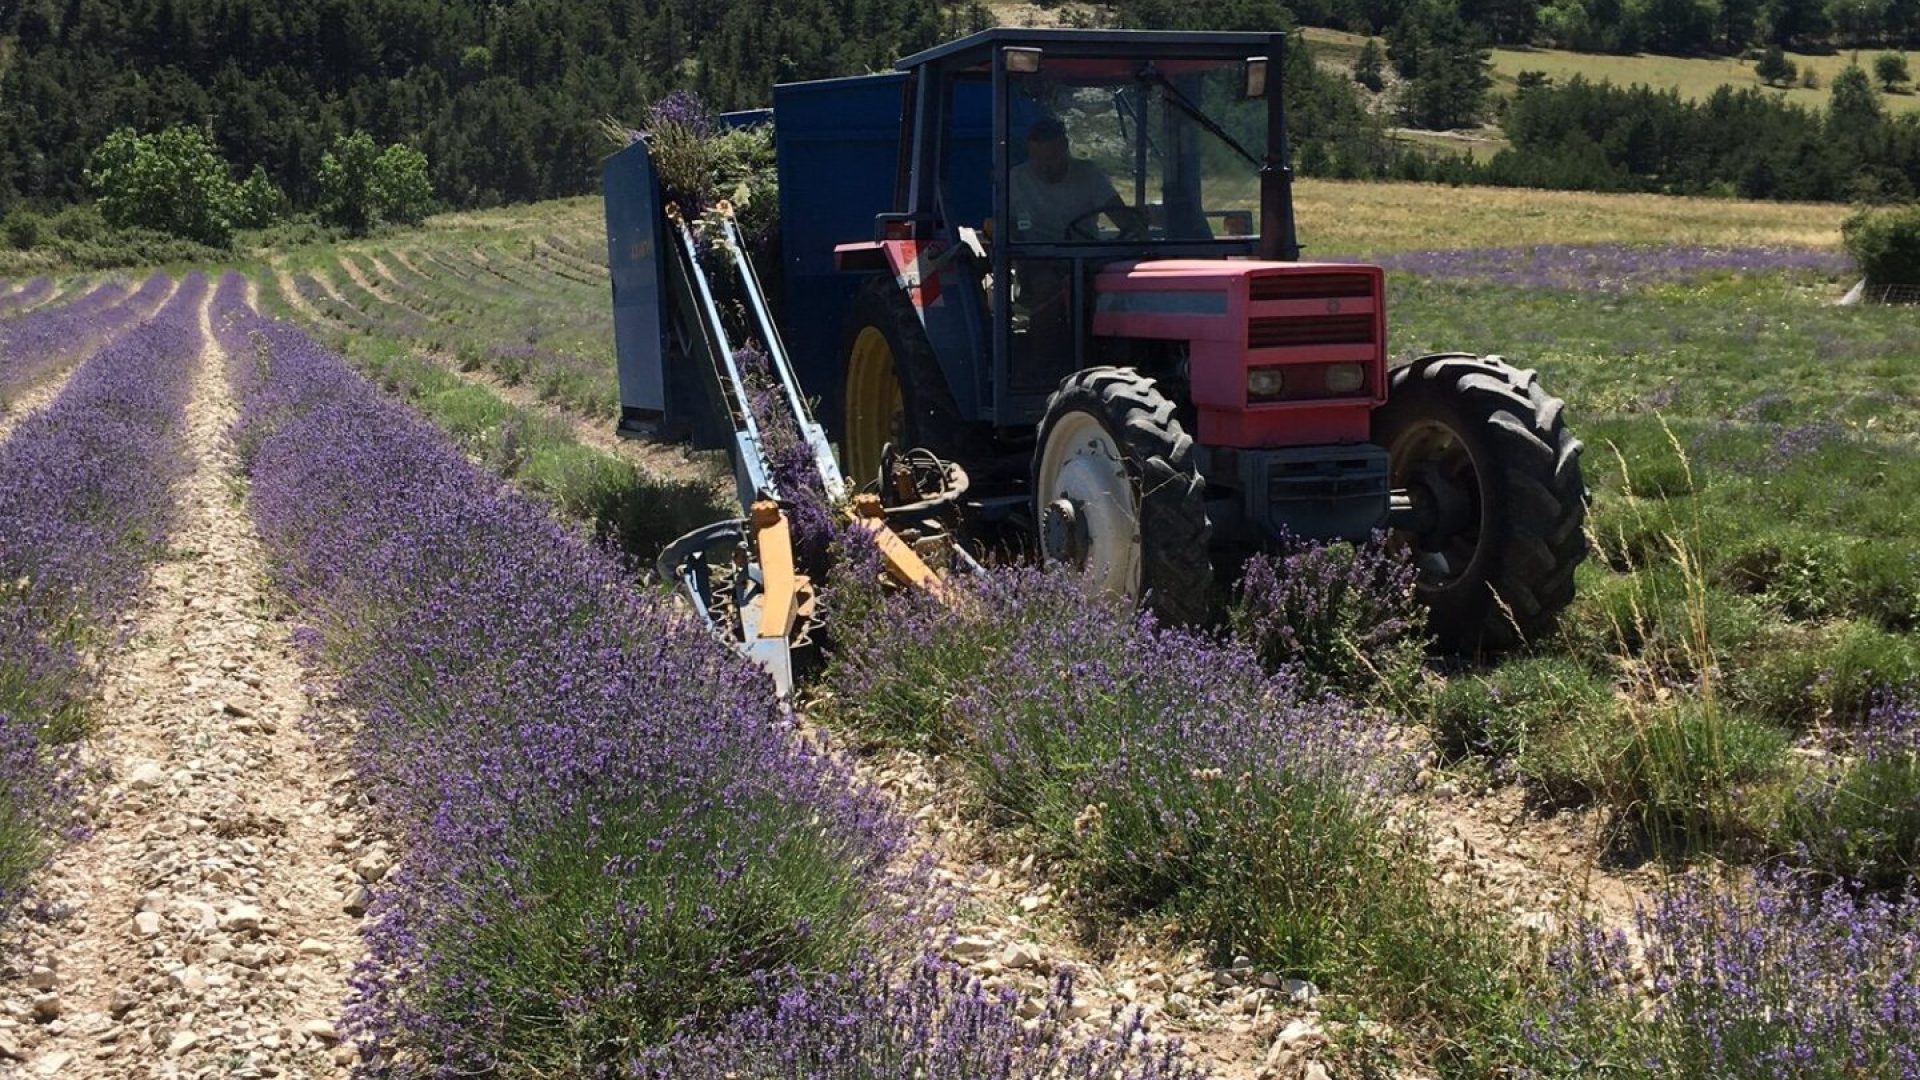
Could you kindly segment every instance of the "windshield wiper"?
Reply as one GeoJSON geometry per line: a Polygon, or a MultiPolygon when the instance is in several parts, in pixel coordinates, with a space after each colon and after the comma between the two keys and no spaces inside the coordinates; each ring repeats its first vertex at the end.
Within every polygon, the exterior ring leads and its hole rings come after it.
{"type": "Polygon", "coordinates": [[[1165,97],[1183,112],[1257,168],[1263,167],[1264,163],[1250,152],[1218,123],[1195,105],[1163,74],[1148,67],[1140,72],[1139,77],[1142,81],[1156,84],[1162,88],[1165,97]]]}

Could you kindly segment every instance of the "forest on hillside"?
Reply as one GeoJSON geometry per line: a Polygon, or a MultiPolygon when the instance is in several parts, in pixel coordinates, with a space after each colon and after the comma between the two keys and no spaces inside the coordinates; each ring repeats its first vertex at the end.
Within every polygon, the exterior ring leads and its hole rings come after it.
{"type": "Polygon", "coordinates": [[[605,145],[596,123],[606,115],[629,115],[670,88],[691,87],[722,108],[761,104],[773,82],[875,70],[985,18],[984,12],[926,0],[333,0],[19,0],[0,4],[0,209],[17,198],[59,204],[84,196],[83,168],[110,131],[125,124],[147,132],[179,123],[207,128],[225,158],[243,173],[260,163],[300,206],[312,203],[319,161],[338,134],[357,129],[425,151],[439,197],[457,207],[530,200],[591,190],[605,145]]]}

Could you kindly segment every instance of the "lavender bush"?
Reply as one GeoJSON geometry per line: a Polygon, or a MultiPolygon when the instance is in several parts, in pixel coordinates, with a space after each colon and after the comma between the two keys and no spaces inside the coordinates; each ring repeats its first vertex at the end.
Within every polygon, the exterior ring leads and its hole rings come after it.
{"type": "Polygon", "coordinates": [[[1910,691],[1906,696],[1883,694],[1848,751],[1825,763],[1809,778],[1786,808],[1782,841],[1809,865],[1836,877],[1852,877],[1889,892],[1912,888],[1920,871],[1920,699],[1910,691]]]}
{"type": "Polygon", "coordinates": [[[189,276],[174,300],[153,319],[94,354],[47,408],[26,419],[0,449],[0,782],[0,914],[13,905],[25,876],[65,828],[69,772],[62,746],[83,731],[93,654],[108,643],[119,613],[137,593],[153,560],[160,555],[175,514],[171,486],[187,465],[180,435],[193,361],[199,350],[197,314],[206,279],[189,276]]]}
{"type": "Polygon", "coordinates": [[[1522,1075],[1538,1077],[1671,1077],[1920,1078],[1920,908],[1914,902],[1855,896],[1838,886],[1817,892],[1782,874],[1762,872],[1732,888],[1695,877],[1684,880],[1635,919],[1638,956],[1624,933],[1585,928],[1553,951],[1547,962],[1547,991],[1516,1046],[1522,1075]]]}
{"type": "Polygon", "coordinates": [[[335,676],[337,697],[360,713],[352,757],[406,851],[376,905],[348,1019],[378,1073],[402,1076],[616,1074],[623,1060],[690,1020],[706,1020],[748,1003],[764,973],[790,970],[797,978],[851,967],[858,956],[895,947],[890,926],[920,886],[897,878],[901,827],[861,785],[793,738],[761,673],[671,607],[633,592],[622,566],[462,459],[441,436],[390,403],[295,330],[248,316],[229,281],[217,304],[244,408],[236,433],[252,482],[252,508],[282,584],[309,621],[308,654],[335,676]]]}
{"type": "Polygon", "coordinates": [[[1013,993],[987,991],[978,978],[939,960],[923,959],[898,980],[872,970],[858,970],[805,989],[768,988],[766,1005],[746,1013],[715,1034],[679,1039],[645,1056],[634,1072],[636,1080],[1157,1080],[1195,1080],[1202,1075],[1172,1043],[1149,1043],[1139,1013],[1114,1017],[1110,1033],[1080,1040],[1067,1036],[1074,987],[1069,976],[1057,979],[1035,1023],[1021,1021],[1013,993]]]}
{"type": "Polygon", "coordinates": [[[1228,621],[1270,667],[1288,667],[1302,686],[1313,691],[1332,691],[1362,700],[1396,704],[1404,702],[1418,684],[1425,648],[1425,613],[1414,597],[1416,567],[1380,533],[1361,545],[1294,543],[1276,555],[1256,555],[1247,561],[1228,621]]]}
{"type": "Polygon", "coordinates": [[[1271,673],[1246,646],[1156,624],[1124,605],[1087,597],[1073,576],[1012,570],[953,585],[950,604],[910,595],[867,610],[866,623],[840,640],[828,672],[826,710],[846,723],[868,723],[938,746],[960,763],[979,811],[1030,836],[1088,910],[1169,920],[1226,958],[1242,952],[1259,963],[1379,1002],[1409,1024],[1471,1029],[1493,1020],[1510,989],[1506,946],[1489,922],[1441,892],[1412,832],[1392,828],[1394,795],[1410,763],[1391,752],[1384,719],[1304,687],[1290,671],[1271,673]]]}

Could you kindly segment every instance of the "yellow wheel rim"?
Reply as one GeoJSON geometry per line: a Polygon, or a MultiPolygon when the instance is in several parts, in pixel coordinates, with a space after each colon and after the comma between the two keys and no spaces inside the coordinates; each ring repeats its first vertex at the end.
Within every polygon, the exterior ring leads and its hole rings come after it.
{"type": "Polygon", "coordinates": [[[903,397],[890,346],[880,328],[869,326],[860,331],[850,352],[845,390],[844,471],[852,483],[859,486],[879,476],[883,446],[900,438],[904,414],[903,397]]]}

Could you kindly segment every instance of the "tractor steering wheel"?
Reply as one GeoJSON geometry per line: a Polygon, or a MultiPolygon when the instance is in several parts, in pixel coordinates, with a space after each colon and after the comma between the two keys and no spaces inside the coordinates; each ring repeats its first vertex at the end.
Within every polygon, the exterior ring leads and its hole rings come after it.
{"type": "MultiPolygon", "coordinates": [[[[1148,239],[1150,234],[1146,222],[1145,214],[1136,212],[1132,207],[1126,207],[1127,215],[1133,218],[1135,224],[1131,228],[1124,226],[1118,226],[1118,239],[1122,241],[1138,241],[1148,239]]],[[[1103,239],[1098,234],[1097,217],[1109,211],[1111,205],[1102,205],[1080,214],[1067,223],[1063,230],[1063,234],[1070,242],[1076,229],[1091,219],[1095,220],[1090,239],[1097,240],[1103,239]]]]}

